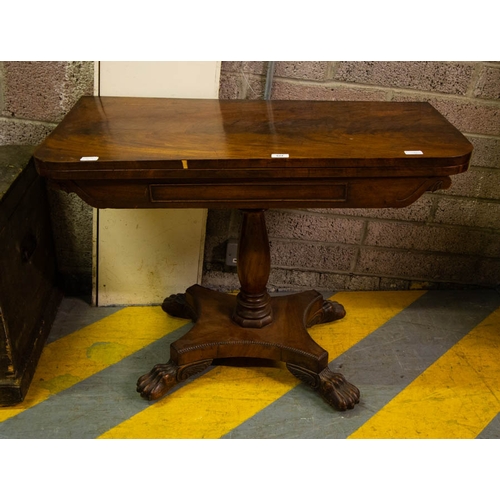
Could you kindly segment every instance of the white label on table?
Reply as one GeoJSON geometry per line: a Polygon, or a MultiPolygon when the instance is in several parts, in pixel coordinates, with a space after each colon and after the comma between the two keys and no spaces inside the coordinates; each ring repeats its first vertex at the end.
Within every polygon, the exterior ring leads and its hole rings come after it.
{"type": "Polygon", "coordinates": [[[423,155],[423,152],[420,150],[407,150],[409,151],[405,151],[403,152],[407,155],[423,155]]]}
{"type": "Polygon", "coordinates": [[[289,158],[289,154],[271,154],[271,157],[274,158],[289,158]]]}
{"type": "Polygon", "coordinates": [[[80,161],[97,161],[99,157],[97,156],[85,156],[80,158],[80,161]]]}

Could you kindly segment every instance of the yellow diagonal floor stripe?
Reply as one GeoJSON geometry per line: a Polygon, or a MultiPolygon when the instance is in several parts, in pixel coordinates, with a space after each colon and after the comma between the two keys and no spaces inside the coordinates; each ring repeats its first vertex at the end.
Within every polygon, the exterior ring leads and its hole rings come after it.
{"type": "Polygon", "coordinates": [[[45,400],[49,397],[102,370],[187,323],[188,320],[173,318],[165,314],[159,306],[153,307],[128,307],[45,346],[43,350],[31,385],[25,401],[12,408],[0,408],[0,423],[45,400]]]}
{"type": "MultiPolygon", "coordinates": [[[[219,366],[105,433],[100,437],[105,438],[219,438],[285,394],[300,382],[287,371],[270,368],[236,368],[219,366]]],[[[330,324],[318,325],[310,329],[311,337],[328,351],[331,359],[337,357],[401,311],[425,293],[421,291],[408,291],[406,292],[348,292],[335,294],[334,299],[344,305],[348,313],[345,319],[330,324]]]]}
{"type": "Polygon", "coordinates": [[[349,437],[353,438],[475,438],[500,411],[500,310],[499,308],[464,337],[360,428],[349,437]]]}

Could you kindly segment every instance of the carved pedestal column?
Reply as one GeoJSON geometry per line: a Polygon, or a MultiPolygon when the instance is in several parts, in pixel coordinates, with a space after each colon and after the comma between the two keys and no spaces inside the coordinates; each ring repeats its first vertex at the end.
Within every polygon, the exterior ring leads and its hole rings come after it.
{"type": "Polygon", "coordinates": [[[273,319],[271,304],[271,299],[266,288],[270,272],[270,251],[264,214],[264,210],[244,210],[242,227],[240,235],[237,264],[238,274],[241,286],[237,299],[237,304],[232,319],[240,326],[250,328],[260,328],[271,323],[273,319]]]}

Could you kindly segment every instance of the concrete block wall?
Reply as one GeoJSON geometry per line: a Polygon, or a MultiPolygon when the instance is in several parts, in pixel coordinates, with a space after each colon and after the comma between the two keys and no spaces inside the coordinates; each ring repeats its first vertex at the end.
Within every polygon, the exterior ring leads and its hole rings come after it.
{"type": "MultiPolygon", "coordinates": [[[[500,283],[500,62],[375,62],[290,61],[275,63],[271,99],[421,101],[430,102],[474,144],[474,151],[469,172],[452,178],[452,188],[426,194],[410,207],[399,209],[363,210],[271,210],[266,213],[272,256],[272,268],[269,286],[271,290],[297,290],[305,288],[348,290],[379,290],[428,288],[497,287],[500,283]]],[[[239,212],[210,210],[208,219],[203,284],[223,290],[238,288],[235,271],[224,267],[225,247],[228,239],[237,237],[240,220],[239,212]]],[[[263,99],[268,62],[223,62],[219,98],[226,99],[263,99]]]]}
{"type": "MultiPolygon", "coordinates": [[[[455,177],[449,190],[426,194],[413,205],[405,209],[366,210],[287,210],[266,212],[273,259],[270,286],[271,290],[295,290],[307,288],[350,290],[498,286],[500,278],[500,62],[372,62],[276,62],[272,91],[272,99],[407,100],[425,100],[430,102],[467,136],[475,148],[469,173],[455,177]]],[[[56,125],[79,97],[93,94],[93,62],[24,62],[0,62],[0,144],[39,144],[56,125]]],[[[91,287],[92,209],[74,195],[50,191],[59,266],[63,276],[67,293],[88,293],[91,287]]],[[[224,266],[226,244],[229,238],[237,238],[241,219],[239,212],[210,210],[208,219],[203,284],[227,291],[238,287],[236,272],[224,266]]],[[[223,62],[219,98],[263,99],[268,62],[223,62]]]]}
{"type": "MultiPolygon", "coordinates": [[[[86,61],[66,62],[32,61],[0,62],[0,145],[38,145],[55,127],[76,102],[80,95],[93,95],[94,63],[86,61]]],[[[90,294],[92,282],[92,209],[75,195],[48,189],[59,270],[65,291],[72,294],[90,294]]]]}

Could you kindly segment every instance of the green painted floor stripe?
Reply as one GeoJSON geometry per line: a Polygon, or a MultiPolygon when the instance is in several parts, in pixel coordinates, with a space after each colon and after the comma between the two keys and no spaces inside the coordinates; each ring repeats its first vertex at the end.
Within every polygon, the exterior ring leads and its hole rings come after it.
{"type": "Polygon", "coordinates": [[[178,339],[191,328],[191,324],[186,324],[127,357],[64,390],[39,404],[28,409],[5,421],[0,423],[0,438],[8,438],[45,439],[94,438],[133,415],[146,409],[152,404],[142,399],[135,389],[138,377],[145,371],[145,367],[150,367],[157,363],[163,354],[168,357],[170,343],[178,339]]]}
{"type": "Polygon", "coordinates": [[[476,438],[483,439],[500,439],[500,413],[498,413],[483,430],[476,438]]]}
{"type": "Polygon", "coordinates": [[[43,350],[28,393],[24,401],[16,406],[0,408],[0,422],[9,419],[38,404],[113,364],[163,336],[170,331],[189,323],[189,321],[167,316],[157,305],[156,307],[129,307],[121,310],[84,328],[56,340],[46,345],[43,350]]]}
{"type": "Polygon", "coordinates": [[[358,429],[452,346],[500,306],[500,294],[492,291],[430,291],[330,364],[334,372],[341,366],[341,372],[361,390],[361,402],[353,410],[341,413],[333,413],[306,385],[300,385],[247,421],[224,436],[230,438],[346,438],[358,429]]]}
{"type": "Polygon", "coordinates": [[[87,327],[125,308],[121,306],[99,307],[94,307],[80,298],[74,297],[65,297],[61,303],[46,343],[49,344],[67,335],[87,327]]]}
{"type": "Polygon", "coordinates": [[[500,410],[500,317],[500,307],[456,343],[374,416],[350,437],[368,439],[382,435],[388,438],[422,438],[435,439],[440,438],[467,439],[476,438],[500,410]]]}

